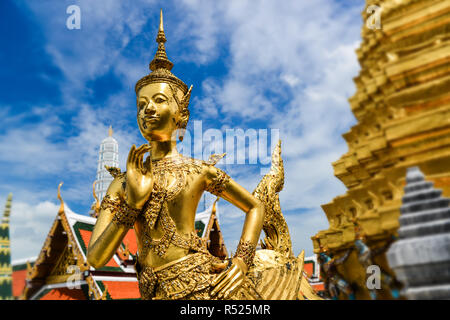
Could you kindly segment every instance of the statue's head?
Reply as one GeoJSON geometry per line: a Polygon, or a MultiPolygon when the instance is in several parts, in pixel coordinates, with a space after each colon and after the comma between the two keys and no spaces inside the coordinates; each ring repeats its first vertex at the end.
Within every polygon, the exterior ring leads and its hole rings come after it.
{"type": "MultiPolygon", "coordinates": [[[[183,132],[187,125],[189,118],[189,112],[188,107],[192,86],[188,89],[187,85],[170,72],[174,64],[167,57],[164,45],[166,40],[163,28],[163,19],[161,10],[159,31],[156,40],[158,44],[158,48],[154,58],[149,65],[151,73],[139,80],[136,84],[135,88],[137,99],[137,119],[140,131],[145,139],[150,140],[166,141],[171,139],[178,128],[183,132]]],[[[179,138],[182,140],[182,133],[179,138]]]]}

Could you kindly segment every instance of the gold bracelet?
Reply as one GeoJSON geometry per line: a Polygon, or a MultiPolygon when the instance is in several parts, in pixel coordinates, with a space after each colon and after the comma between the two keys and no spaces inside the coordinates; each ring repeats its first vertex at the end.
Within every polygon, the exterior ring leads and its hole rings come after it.
{"type": "Polygon", "coordinates": [[[212,194],[218,196],[220,196],[227,184],[230,179],[230,177],[223,171],[219,169],[218,168],[218,173],[217,175],[211,182],[207,187],[206,190],[207,191],[212,194]]]}
{"type": "Polygon", "coordinates": [[[254,258],[256,249],[256,247],[252,242],[248,241],[244,241],[241,239],[236,250],[235,257],[238,257],[242,259],[247,266],[248,267],[250,267],[253,263],[254,258]]]}
{"type": "Polygon", "coordinates": [[[141,210],[132,208],[127,205],[126,201],[122,201],[119,199],[111,199],[110,195],[106,195],[103,199],[101,204],[100,209],[103,210],[109,209],[114,215],[112,221],[114,223],[118,225],[122,225],[128,228],[132,228],[133,227],[137,217],[141,210]]]}

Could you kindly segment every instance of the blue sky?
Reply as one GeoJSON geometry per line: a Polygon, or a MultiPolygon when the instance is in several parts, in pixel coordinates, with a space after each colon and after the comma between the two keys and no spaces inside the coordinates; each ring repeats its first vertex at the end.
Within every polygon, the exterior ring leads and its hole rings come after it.
{"type": "MultiPolygon", "coordinates": [[[[0,2],[1,67],[0,72],[0,198],[5,200],[9,191],[14,194],[11,220],[13,259],[37,255],[57,211],[56,189],[59,182],[63,181],[63,198],[72,211],[86,215],[92,202],[91,188],[96,172],[98,147],[110,124],[114,129],[114,137],[119,141],[120,165],[124,170],[126,156],[132,144],[144,144],[136,124],[134,84],[148,72],[148,65],[156,50],[155,38],[159,19],[159,9],[163,7],[168,56],[175,65],[172,72],[189,85],[194,84],[190,107],[191,117],[187,130],[193,131],[193,120],[202,121],[203,129],[215,128],[223,132],[228,128],[279,129],[283,146],[286,180],[284,190],[280,193],[281,204],[290,228],[296,255],[302,249],[312,255],[311,236],[328,226],[320,206],[346,190],[341,182],[334,177],[331,163],[348,150],[342,136],[355,122],[347,100],[356,91],[352,79],[359,71],[355,50],[360,41],[362,2],[355,0],[213,1],[188,0],[176,1],[87,1],[74,0],[64,1],[19,1],[5,0],[0,2]],[[81,29],[68,30],[66,8],[73,3],[81,8],[81,29]]],[[[222,200],[220,204],[222,227],[229,250],[234,251],[241,229],[243,214],[222,200]]],[[[222,166],[232,177],[251,192],[260,180],[260,164],[222,166]]]]}

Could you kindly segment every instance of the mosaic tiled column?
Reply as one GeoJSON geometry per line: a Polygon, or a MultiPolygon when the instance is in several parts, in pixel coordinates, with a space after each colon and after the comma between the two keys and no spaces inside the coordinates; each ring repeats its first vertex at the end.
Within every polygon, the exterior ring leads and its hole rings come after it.
{"type": "Polygon", "coordinates": [[[12,277],[11,254],[10,246],[9,219],[10,215],[12,198],[12,194],[9,194],[7,200],[5,207],[4,214],[0,224],[0,300],[13,299],[12,292],[12,277]]]}

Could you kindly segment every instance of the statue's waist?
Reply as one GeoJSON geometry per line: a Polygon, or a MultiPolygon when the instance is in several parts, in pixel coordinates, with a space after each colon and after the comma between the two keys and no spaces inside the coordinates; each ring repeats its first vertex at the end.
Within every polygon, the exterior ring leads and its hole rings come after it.
{"type": "Polygon", "coordinates": [[[178,259],[157,267],[141,266],[137,265],[138,277],[141,294],[144,299],[180,299],[192,293],[206,289],[211,285],[212,281],[216,275],[211,272],[211,264],[220,260],[209,253],[201,252],[197,252],[188,254],[178,259]]]}
{"type": "Polygon", "coordinates": [[[180,258],[187,254],[187,252],[201,252],[208,253],[207,244],[206,239],[200,238],[194,231],[186,235],[175,232],[166,232],[161,238],[156,239],[145,233],[140,235],[140,249],[139,259],[142,264],[157,266],[163,265],[180,258]]]}
{"type": "Polygon", "coordinates": [[[160,241],[167,237],[167,233],[172,234],[176,233],[178,237],[187,239],[191,238],[191,234],[196,234],[195,230],[190,227],[180,227],[174,224],[169,227],[165,226],[159,225],[152,229],[145,225],[138,225],[135,229],[137,237],[138,237],[142,240],[146,238],[152,241],[160,241]]]}
{"type": "Polygon", "coordinates": [[[144,256],[141,254],[138,255],[138,260],[142,268],[147,267],[154,268],[152,269],[159,268],[165,266],[186,256],[190,251],[189,249],[182,248],[172,245],[170,245],[166,252],[164,256],[162,257],[156,253],[150,250],[147,250],[147,254],[144,256]]]}
{"type": "Polygon", "coordinates": [[[163,270],[187,260],[194,259],[192,258],[198,255],[194,254],[190,253],[192,254],[186,254],[179,258],[166,263],[158,266],[144,266],[143,265],[142,270],[146,270],[148,272],[157,273],[163,270]]]}

